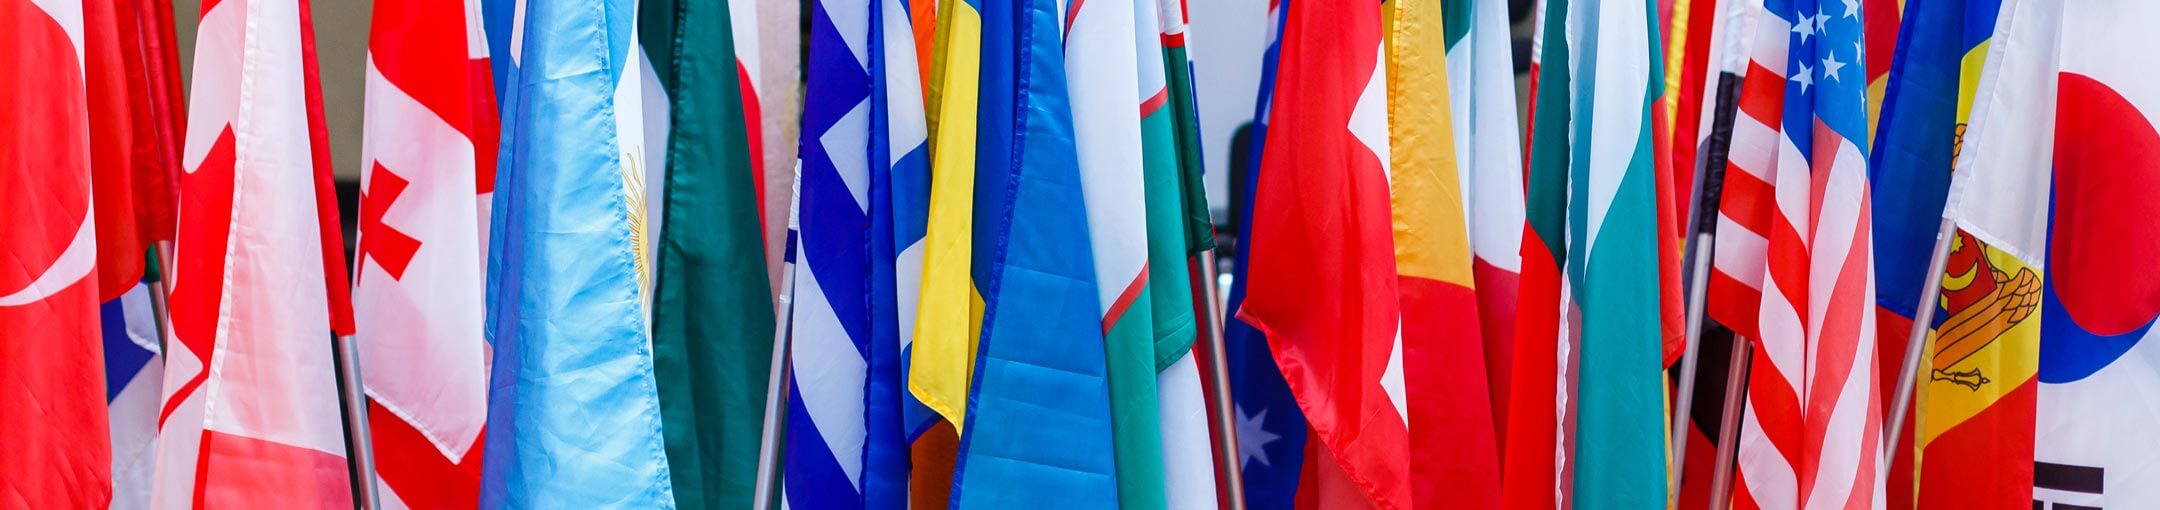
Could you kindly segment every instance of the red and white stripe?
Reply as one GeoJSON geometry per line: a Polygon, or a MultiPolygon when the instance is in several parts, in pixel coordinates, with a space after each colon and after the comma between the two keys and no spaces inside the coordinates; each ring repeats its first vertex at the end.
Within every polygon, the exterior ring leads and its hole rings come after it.
{"type": "Polygon", "coordinates": [[[366,75],[366,122],[362,153],[362,222],[355,265],[359,348],[363,363],[376,468],[385,508],[451,508],[477,505],[482,432],[486,418],[487,349],[482,325],[488,196],[492,189],[497,120],[487,52],[477,1],[379,0],[374,3],[366,75]]]}
{"type": "Polygon", "coordinates": [[[1878,472],[1881,419],[1875,367],[1872,246],[1865,156],[1856,143],[1813,121],[1813,147],[1801,148],[1762,119],[1779,118],[1758,92],[1766,81],[1783,90],[1784,69],[1764,62],[1783,62],[1787,23],[1774,16],[1759,16],[1755,56],[1734,132],[1733,169],[1726,178],[1726,212],[1743,211],[1750,205],[1770,209],[1766,222],[1719,231],[1721,252],[1733,238],[1735,254],[1756,248],[1744,234],[1759,234],[1762,265],[1759,307],[1754,325],[1759,355],[1752,368],[1738,454],[1741,482],[1734,508],[1881,508],[1883,503],[1878,472]],[[1775,160],[1758,143],[1766,132],[1774,134],[1775,160]],[[1767,177],[1771,190],[1755,189],[1749,178],[1767,177]]]}
{"type": "Polygon", "coordinates": [[[328,161],[309,110],[318,110],[303,0],[227,0],[205,5],[198,34],[183,162],[182,199],[171,288],[171,318],[152,503],[153,508],[348,508],[350,491],[330,342],[334,305],[342,298],[342,275],[328,275],[318,206],[317,165],[328,161]]]}
{"type": "Polygon", "coordinates": [[[1741,19],[1733,23],[1738,27],[1731,52],[1748,54],[1746,65],[1739,66],[1742,80],[1730,136],[1729,158],[1725,170],[1717,220],[1712,273],[1707,291],[1710,317],[1748,339],[1759,337],[1756,324],[1763,283],[1764,258],[1772,214],[1773,186],[1783,98],[1788,26],[1778,17],[1765,15],[1759,1],[1733,7],[1741,19]]]}

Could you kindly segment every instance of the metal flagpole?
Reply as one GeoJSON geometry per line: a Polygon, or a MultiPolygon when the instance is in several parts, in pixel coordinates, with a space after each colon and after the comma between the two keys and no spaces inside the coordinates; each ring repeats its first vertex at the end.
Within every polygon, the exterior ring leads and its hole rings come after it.
{"type": "Polygon", "coordinates": [[[780,428],[785,420],[786,406],[784,399],[788,392],[788,378],[792,323],[792,301],[795,290],[794,242],[799,223],[801,171],[799,160],[794,169],[795,176],[786,233],[789,246],[784,249],[787,259],[782,265],[781,292],[776,298],[776,314],[778,318],[773,347],[759,446],[758,466],[754,490],[753,508],[759,510],[772,510],[778,492],[780,443],[782,439],[780,428]]]}
{"type": "Polygon", "coordinates": [[[1752,342],[1747,338],[1734,336],[1731,351],[1731,365],[1727,375],[1725,399],[1723,403],[1716,457],[1709,503],[1712,510],[1721,510],[1729,507],[1732,481],[1741,415],[1743,409],[1747,375],[1751,366],[1752,342]]]}
{"type": "Polygon", "coordinates": [[[1705,284],[1710,269],[1714,236],[1709,233],[1696,233],[1689,258],[1691,264],[1687,286],[1688,295],[1685,322],[1685,336],[1687,343],[1680,364],[1679,380],[1676,386],[1673,410],[1671,449],[1671,460],[1668,464],[1668,504],[1676,502],[1682,479],[1686,448],[1686,433],[1690,426],[1698,363],[1701,334],[1704,325],[1707,288],[1705,284]]]}
{"type": "Polygon", "coordinates": [[[1219,482],[1222,488],[1223,500],[1226,510],[1243,510],[1247,507],[1244,495],[1233,398],[1226,360],[1226,342],[1223,331],[1225,319],[1224,308],[1216,282],[1218,274],[1215,250],[1209,249],[1198,256],[1200,270],[1193,273],[1195,298],[1202,301],[1199,308],[1206,314],[1202,324],[1206,328],[1205,335],[1196,347],[1201,359],[1206,361],[1204,368],[1209,383],[1207,399],[1210,404],[1209,422],[1217,442],[1214,446],[1219,482]]]}
{"type": "MultiPolygon", "coordinates": [[[[1933,323],[1948,257],[1955,234],[1955,222],[1945,217],[1940,224],[1932,255],[1906,348],[1905,363],[1901,368],[1891,417],[1884,435],[1890,439],[1883,442],[1889,447],[1884,452],[1896,452],[1901,446],[1901,434],[1916,388],[1917,373],[1922,363],[1925,344],[1933,323]]],[[[1887,462],[1891,457],[1884,454],[1883,459],[1887,462]]]]}
{"type": "Polygon", "coordinates": [[[367,402],[361,380],[360,363],[353,335],[333,336],[333,351],[345,432],[348,463],[352,482],[355,508],[362,510],[374,510],[379,508],[371,438],[367,421],[367,402]]]}

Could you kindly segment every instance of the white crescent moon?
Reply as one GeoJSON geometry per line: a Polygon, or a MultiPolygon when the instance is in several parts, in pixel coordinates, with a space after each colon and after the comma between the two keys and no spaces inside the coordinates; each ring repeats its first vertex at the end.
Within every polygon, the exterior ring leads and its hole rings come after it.
{"type": "Polygon", "coordinates": [[[23,288],[0,297],[0,306],[20,306],[37,302],[74,284],[90,274],[96,263],[96,247],[94,222],[88,207],[77,233],[68,246],[45,272],[23,288]]]}

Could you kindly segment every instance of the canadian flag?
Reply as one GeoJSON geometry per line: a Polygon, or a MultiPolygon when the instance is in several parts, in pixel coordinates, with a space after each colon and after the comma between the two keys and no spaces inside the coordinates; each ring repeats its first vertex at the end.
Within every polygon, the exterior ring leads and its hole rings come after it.
{"type": "Polygon", "coordinates": [[[478,1],[377,0],[374,4],[367,59],[360,234],[356,256],[355,307],[373,447],[384,508],[474,508],[479,490],[482,431],[486,420],[487,346],[483,337],[486,209],[492,188],[498,121],[478,1]]]}
{"type": "Polygon", "coordinates": [[[306,0],[224,0],[205,3],[197,38],[183,165],[178,233],[169,301],[171,322],[151,505],[157,508],[349,508],[352,504],[331,343],[332,332],[349,332],[352,323],[329,186],[328,153],[306,0]]]}

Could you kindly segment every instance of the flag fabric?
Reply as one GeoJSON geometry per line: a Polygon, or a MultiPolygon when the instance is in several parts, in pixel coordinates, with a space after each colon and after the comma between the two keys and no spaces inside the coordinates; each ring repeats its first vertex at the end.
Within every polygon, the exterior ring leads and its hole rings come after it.
{"type": "Polygon", "coordinates": [[[1484,341],[1483,352],[1496,434],[1504,434],[1508,384],[1515,327],[1516,300],[1521,274],[1524,213],[1524,172],[1517,113],[1513,105],[1516,94],[1506,1],[1446,1],[1444,19],[1454,144],[1467,216],[1479,329],[1484,341]]]}
{"type": "MultiPolygon", "coordinates": [[[[1839,508],[1885,505],[1879,474],[1882,412],[1876,374],[1874,308],[1865,301],[1874,294],[1869,202],[1866,175],[1867,134],[1864,67],[1846,68],[1864,60],[1859,5],[1770,0],[1757,27],[1759,33],[1786,36],[1784,68],[1765,69],[1786,77],[1779,122],[1780,139],[1769,181],[1774,188],[1759,320],[1759,362],[1753,364],[1738,459],[1741,472],[1737,504],[1740,508],[1839,508]]],[[[1776,51],[1779,43],[1761,39],[1757,52],[1776,51]]]]}
{"type": "Polygon", "coordinates": [[[356,258],[356,326],[369,404],[370,431],[384,503],[393,508],[467,508],[478,504],[482,431],[486,418],[487,345],[484,340],[484,219],[480,205],[482,190],[492,190],[496,106],[477,14],[477,4],[392,0],[373,4],[366,71],[367,84],[360,238],[356,258]]]}
{"type": "MultiPolygon", "coordinates": [[[[804,134],[795,204],[798,212],[791,321],[789,418],[783,467],[786,502],[792,508],[864,508],[874,505],[904,505],[905,499],[872,500],[866,492],[871,462],[899,459],[868,458],[871,427],[878,423],[869,410],[877,396],[868,394],[871,358],[883,349],[898,348],[888,308],[879,307],[880,273],[891,275],[890,245],[879,245],[878,225],[893,220],[873,194],[890,192],[876,186],[892,175],[887,162],[873,156],[879,119],[874,105],[887,102],[874,84],[884,77],[873,73],[874,62],[884,59],[883,41],[871,39],[884,28],[880,3],[822,0],[812,7],[804,134]]],[[[898,434],[897,420],[885,431],[898,434]]],[[[897,400],[883,402],[896,410],[897,400]]]]}
{"type": "MultiPolygon", "coordinates": [[[[2037,414],[2045,379],[2041,367],[2051,321],[2045,310],[2048,287],[2046,264],[2053,249],[2048,242],[2051,182],[2068,174],[2064,159],[2054,159],[2055,172],[2046,172],[2057,135],[2057,86],[2057,29],[2068,8],[2049,2],[2002,1],[1986,40],[1986,60],[1971,98],[1970,122],[1951,153],[1955,166],[1943,215],[1957,224],[1942,284],[1941,317],[1918,379],[1914,436],[1918,443],[1917,508],[1949,508],[1959,506],[2046,505],[2033,486],[2042,482],[2037,469],[2034,423],[2046,415],[2037,414]],[[1987,485],[1952,485],[1962,480],[1980,481],[1987,485]]],[[[2084,205],[2083,201],[2060,201],[2063,206],[2084,205]]],[[[2067,211],[2059,209],[2052,214],[2059,221],[2067,211]]]]}
{"type": "Polygon", "coordinates": [[[743,86],[745,39],[738,31],[744,15],[733,9],[740,4],[682,0],[639,2],[638,45],[651,65],[645,78],[644,159],[648,186],[644,195],[655,275],[652,287],[652,353],[676,504],[688,508],[734,508],[751,504],[762,422],[758,409],[764,409],[775,317],[763,255],[766,243],[759,214],[756,117],[743,86]]]}
{"type": "MultiPolygon", "coordinates": [[[[899,510],[911,504],[911,437],[932,414],[907,392],[905,373],[922,286],[925,227],[930,195],[930,163],[920,56],[916,47],[917,23],[909,1],[927,3],[931,0],[877,0],[871,11],[876,22],[871,27],[872,116],[869,151],[871,164],[872,345],[868,355],[866,462],[862,485],[867,508],[899,510]]],[[[949,476],[941,478],[949,488],[949,476]]]]}
{"type": "Polygon", "coordinates": [[[153,289],[148,283],[141,283],[119,298],[105,302],[100,308],[100,326],[104,359],[105,386],[109,420],[112,457],[112,509],[149,509],[153,475],[160,388],[163,366],[157,318],[151,302],[153,289]]]}
{"type": "Polygon", "coordinates": [[[1663,480],[1665,428],[1661,411],[1662,369],[1669,347],[1667,321],[1670,267],[1677,262],[1667,251],[1672,236],[1659,188],[1664,186],[1654,139],[1659,66],[1653,10],[1624,7],[1608,11],[1598,4],[1571,4],[1571,39],[1583,42],[1576,65],[1571,144],[1562,317],[1565,337],[1572,340],[1569,402],[1574,408],[1571,453],[1563,468],[1576,506],[1643,507],[1661,505],[1667,500],[1663,480]]]}
{"type": "MultiPolygon", "coordinates": [[[[2160,246],[2153,242],[2151,193],[2159,189],[2155,103],[2160,84],[2147,72],[2155,63],[2151,55],[2123,50],[2150,37],[2144,27],[2160,13],[2154,6],[2129,2],[2058,4],[2007,1],[1991,47],[1988,74],[1998,69],[1994,53],[2047,53],[2051,9],[2060,9],[2059,70],[2033,77],[2027,67],[2006,63],[1993,89],[1982,83],[1984,102],[1975,106],[1970,157],[1975,169],[1993,155],[2022,175],[2035,174],[2050,161],[2029,153],[2028,143],[2046,147],[2045,136],[2021,136],[2040,125],[2020,115],[1981,117],[2019,108],[2046,108],[2049,84],[2054,87],[2053,186],[2039,360],[2034,499],[2061,508],[2072,505],[2122,507],[2160,499],[2160,489],[2138,474],[2149,470],[2159,446],[2150,431],[2158,413],[2140,400],[2160,386],[2154,361],[2154,327],[2160,280],[2148,272],[2121,271],[2130,260],[2149,260],[2160,246]]],[[[2035,187],[2023,181],[2007,189],[2029,192],[2035,187]]],[[[2023,226],[2003,228],[2005,237],[2027,231],[2023,226]]],[[[1991,207],[1975,200],[1971,209],[1991,207]]]]}
{"type": "Polygon", "coordinates": [[[1056,486],[1068,505],[1108,505],[1116,492],[1112,459],[1099,454],[1111,448],[1110,413],[1104,371],[1101,307],[1088,304],[1096,290],[1092,257],[1085,245],[1089,231],[1058,24],[1063,17],[1047,1],[1018,4],[986,4],[982,17],[982,85],[975,216],[974,277],[984,307],[976,371],[960,446],[952,504],[958,508],[995,507],[1033,500],[1032,493],[1056,486]],[[1055,442],[1064,454],[1046,455],[1021,450],[1055,442]]]}
{"type": "Polygon", "coordinates": [[[329,335],[352,331],[342,249],[332,250],[336,210],[322,207],[329,201],[328,154],[306,1],[226,3],[205,6],[198,34],[181,190],[183,196],[170,297],[172,338],[168,340],[152,507],[173,508],[267,505],[296,508],[340,508],[350,504],[350,490],[329,335]]]}
{"type": "MultiPolygon", "coordinates": [[[[1905,7],[1896,53],[1884,80],[1884,102],[1875,123],[1875,149],[1870,155],[1870,188],[1879,192],[1871,227],[1880,234],[1874,248],[1878,266],[1876,304],[1878,308],[1877,341],[1881,349],[1882,402],[1891,402],[1902,389],[1894,386],[1898,375],[1907,365],[1905,347],[1919,303],[1950,182],[1957,137],[1969,115],[1973,88],[1965,85],[1977,82],[1980,59],[1970,58],[1991,33],[1997,2],[1956,2],[1914,0],[1905,7]]],[[[1911,508],[1915,503],[1914,455],[1921,447],[1910,435],[1918,420],[1906,420],[1906,430],[1889,431],[1903,447],[1890,452],[1885,498],[1890,508],[1911,508]]],[[[1970,492],[1950,487],[1980,477],[1976,470],[1937,478],[1939,495],[1970,492]]],[[[1980,448],[1980,444],[1955,446],[1945,441],[1945,448],[1980,448]]],[[[1936,469],[1963,470],[1955,465],[1941,464],[1936,469]]],[[[1999,469],[1974,467],[1990,472],[1999,469]]]]}
{"type": "Polygon", "coordinates": [[[914,302],[912,336],[905,349],[908,402],[903,408],[911,447],[910,501],[914,508],[949,507],[959,436],[965,422],[969,390],[976,367],[977,341],[982,330],[983,300],[977,276],[988,265],[972,263],[989,244],[977,242],[977,132],[984,21],[981,3],[964,0],[943,0],[935,10],[935,36],[925,98],[925,122],[929,132],[930,173],[921,196],[927,196],[920,247],[920,276],[914,301],[902,294],[901,302],[914,302]]]}
{"type": "Polygon", "coordinates": [[[1245,177],[1233,190],[1238,199],[1233,201],[1239,240],[1233,247],[1237,262],[1225,304],[1229,315],[1224,317],[1225,357],[1232,392],[1238,456],[1234,468],[1241,470],[1249,509],[1286,510],[1294,508],[1305,462],[1309,427],[1274,359],[1266,335],[1238,316],[1249,286],[1251,246],[1258,233],[1251,228],[1258,181],[1265,173],[1261,163],[1273,103],[1284,18],[1289,0],[1271,1],[1267,21],[1266,48],[1263,53],[1253,124],[1249,132],[1250,150],[1245,160],[1245,177]]]}
{"type": "Polygon", "coordinates": [[[1195,284],[1214,285],[1195,279],[1199,253],[1213,248],[1213,230],[1199,179],[1203,166],[1190,60],[1184,44],[1187,26],[1183,0],[1137,0],[1133,3],[1138,71],[1138,93],[1144,169],[1148,264],[1147,293],[1152,301],[1150,347],[1160,408],[1159,423],[1165,502],[1170,509],[1215,509],[1218,496],[1207,395],[1203,389],[1199,362],[1192,354],[1206,308],[1196,292],[1195,284]]]}
{"type": "MultiPolygon", "coordinates": [[[[1456,149],[1451,101],[1404,101],[1389,102],[1390,189],[1397,282],[1403,312],[1400,333],[1409,429],[1411,494],[1416,507],[1498,508],[1499,464],[1487,386],[1485,344],[1480,334],[1463,178],[1456,149]]],[[[1443,51],[1445,39],[1443,6],[1435,0],[1400,0],[1390,3],[1386,39],[1387,92],[1393,97],[1407,98],[1432,91],[1449,94],[1448,55],[1443,51]]]]}
{"type": "MultiPolygon", "coordinates": [[[[1119,508],[1165,508],[1162,412],[1156,381],[1158,369],[1153,296],[1148,290],[1151,277],[1148,202],[1142,132],[1138,44],[1138,8],[1131,1],[1071,4],[1065,16],[1063,67],[1067,77],[1073,133],[1089,235],[1105,354],[1119,508]]],[[[1148,10],[1152,22],[1156,12],[1148,10]]]]}
{"type": "Polygon", "coordinates": [[[1776,26],[1780,19],[1768,13],[1762,3],[1750,2],[1738,7],[1739,27],[1753,21],[1753,29],[1727,33],[1734,37],[1733,56],[1745,55],[1746,62],[1737,66],[1737,113],[1733,116],[1721,178],[1717,218],[1713,228],[1717,238],[1707,290],[1706,315],[1742,338],[1760,338],[1757,324],[1763,290],[1763,272],[1774,204],[1774,179],[1784,87],[1785,51],[1790,25],[1776,26]]]}
{"type": "Polygon", "coordinates": [[[1110,507],[1118,496],[1115,462],[1103,453],[1114,448],[1102,312],[1097,295],[1096,267],[1086,243],[1091,240],[1085,179],[1081,165],[1059,29],[1064,14],[1049,0],[984,4],[980,148],[978,152],[976,278],[985,307],[975,378],[961,438],[952,499],[954,509],[1007,508],[1024,505],[1076,508],[1110,507]],[[1060,495],[1047,503],[1041,494],[1060,495]]]}
{"type": "Polygon", "coordinates": [[[12,431],[5,446],[11,453],[0,464],[0,489],[14,505],[100,507],[111,502],[112,454],[105,433],[109,421],[104,399],[99,334],[98,230],[93,195],[92,121],[90,117],[83,5],[65,2],[10,2],[0,6],[0,25],[14,34],[14,43],[0,51],[0,66],[16,77],[37,76],[42,79],[6,79],[6,100],[0,102],[0,138],[11,150],[0,172],[0,195],[16,201],[0,236],[0,300],[0,337],[10,338],[0,348],[0,409],[44,411],[0,413],[0,426],[12,431]]]}
{"type": "Polygon", "coordinates": [[[1316,477],[1298,498],[1328,508],[1401,508],[1411,504],[1400,314],[1387,183],[1390,157],[1386,97],[1385,43],[1378,4],[1300,2],[1286,6],[1278,80],[1274,85],[1271,126],[1261,161],[1266,176],[1256,183],[1255,201],[1268,206],[1253,208],[1246,297],[1237,315],[1267,336],[1290,389],[1324,447],[1311,449],[1333,459],[1309,459],[1308,473],[1316,477]]]}
{"type": "Polygon", "coordinates": [[[676,506],[662,434],[662,408],[656,390],[646,317],[650,271],[644,251],[645,227],[643,125],[634,1],[613,1],[597,5],[559,0],[536,0],[525,5],[517,59],[508,81],[514,97],[505,108],[504,147],[491,223],[487,329],[493,352],[481,508],[526,507],[539,504],[591,507],[671,508],[676,506]]]}
{"type": "Polygon", "coordinates": [[[172,136],[168,123],[157,122],[152,105],[150,62],[144,51],[156,44],[154,36],[146,39],[138,22],[143,16],[136,2],[92,2],[84,5],[82,14],[85,79],[91,134],[92,185],[96,196],[99,300],[110,302],[140,284],[145,272],[145,255],[157,241],[171,241],[173,218],[170,176],[177,165],[169,148],[161,146],[160,136],[172,136]]]}
{"type": "Polygon", "coordinates": [[[1570,0],[1540,0],[1532,48],[1532,97],[1525,180],[1525,219],[1520,251],[1521,265],[1506,418],[1502,457],[1503,507],[1523,509],[1565,508],[1559,497],[1566,486],[1562,458],[1570,456],[1563,427],[1570,411],[1563,390],[1565,327],[1561,313],[1567,288],[1562,285],[1561,263],[1567,258],[1566,229],[1570,155],[1568,130],[1572,112],[1573,50],[1566,30],[1570,0]]]}
{"type": "Polygon", "coordinates": [[[1881,109],[1885,105],[1889,74],[1900,39],[1901,22],[1909,0],[1864,0],[1861,7],[1862,13],[1864,52],[1867,59],[1864,63],[1867,82],[1869,140],[1877,137],[1881,109]]]}

